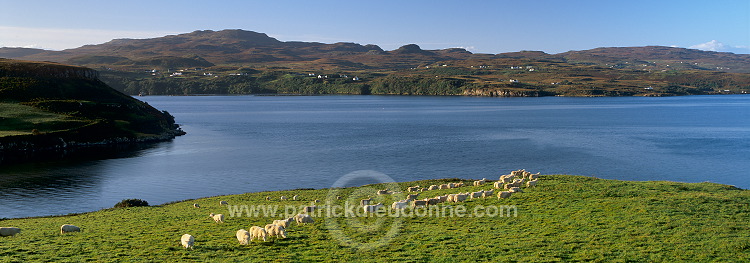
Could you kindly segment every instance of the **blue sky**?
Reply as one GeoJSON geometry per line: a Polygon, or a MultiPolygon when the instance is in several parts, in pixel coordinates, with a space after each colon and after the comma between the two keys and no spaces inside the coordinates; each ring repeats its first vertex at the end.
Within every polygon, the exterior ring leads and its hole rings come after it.
{"type": "Polygon", "coordinates": [[[283,0],[249,1],[70,1],[0,0],[0,46],[32,47],[58,50],[105,42],[115,38],[149,38],[201,30],[242,29],[265,33],[282,41],[349,42],[378,45],[389,51],[410,43],[419,44],[424,50],[462,47],[476,53],[498,53],[525,50],[538,50],[553,53],[602,47],[661,45],[750,54],[750,0],[718,0],[708,1],[676,0],[580,1],[570,0],[506,1],[446,0],[314,1],[283,0]]]}

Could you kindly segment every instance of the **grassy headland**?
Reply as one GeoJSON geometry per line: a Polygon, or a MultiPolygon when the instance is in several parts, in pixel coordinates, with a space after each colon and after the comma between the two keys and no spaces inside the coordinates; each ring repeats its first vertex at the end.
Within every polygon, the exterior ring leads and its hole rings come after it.
{"type": "MultiPolygon", "coordinates": [[[[426,216],[408,207],[404,211],[413,216],[326,217],[327,209],[323,204],[340,205],[371,196],[387,205],[381,211],[390,211],[390,199],[398,199],[404,196],[376,196],[374,191],[396,185],[372,185],[335,189],[296,190],[250,193],[182,201],[158,206],[112,209],[67,216],[0,220],[0,226],[21,227],[23,232],[17,236],[0,238],[0,260],[6,262],[54,261],[59,262],[199,261],[214,262],[274,261],[429,262],[468,262],[483,261],[528,262],[579,261],[617,262],[745,262],[750,261],[750,192],[735,187],[711,183],[683,183],[659,181],[633,182],[564,175],[542,175],[538,186],[504,199],[492,197],[469,200],[462,203],[444,203],[434,206],[439,209],[456,212],[462,205],[466,210],[465,216],[426,216]],[[234,235],[237,230],[268,224],[284,217],[286,207],[309,206],[314,199],[322,200],[313,216],[317,222],[306,225],[291,224],[287,232],[288,238],[240,245],[234,235]],[[364,251],[341,243],[338,229],[353,243],[367,244],[379,239],[383,244],[364,251]],[[187,250],[179,245],[180,236],[186,233],[196,236],[195,250],[187,250]],[[59,228],[63,223],[81,226],[83,232],[60,235],[59,228]],[[516,207],[515,213],[490,216],[493,207],[516,207]],[[214,223],[208,213],[225,213],[225,223],[214,223]],[[264,216],[261,207],[280,207],[274,215],[264,216]],[[279,200],[280,195],[290,197],[298,194],[303,201],[279,200]],[[330,190],[343,197],[340,201],[329,196],[330,190]],[[232,210],[218,204],[220,200],[228,201],[232,210]],[[486,215],[477,217],[474,210],[486,215]],[[193,203],[201,204],[201,208],[194,208],[193,203]]],[[[422,192],[421,198],[446,194],[491,189],[491,184],[422,192]]],[[[458,181],[458,178],[397,183],[401,190],[414,185],[424,186],[458,181]]]]}
{"type": "Polygon", "coordinates": [[[180,133],[172,116],[111,88],[98,79],[98,72],[91,69],[52,63],[0,59],[0,155],[16,151],[34,151],[69,148],[88,145],[169,139],[180,133]]]}

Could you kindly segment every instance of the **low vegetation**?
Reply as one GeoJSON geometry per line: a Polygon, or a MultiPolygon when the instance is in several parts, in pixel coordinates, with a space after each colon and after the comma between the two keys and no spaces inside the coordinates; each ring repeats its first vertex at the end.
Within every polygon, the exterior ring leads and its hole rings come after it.
{"type": "MultiPolygon", "coordinates": [[[[78,145],[95,144],[106,144],[110,142],[125,142],[169,139],[181,133],[175,124],[174,119],[169,113],[160,111],[144,103],[113,89],[98,79],[98,72],[87,68],[51,63],[23,61],[0,59],[0,157],[11,155],[18,151],[29,152],[51,149],[73,148],[78,145]]],[[[1,163],[14,158],[1,158],[1,163]]]]}
{"type": "MultiPolygon", "coordinates": [[[[459,206],[465,207],[467,216],[386,216],[326,217],[325,204],[339,205],[370,196],[384,204],[383,213],[390,214],[390,200],[401,198],[375,195],[378,189],[403,189],[415,185],[425,186],[459,181],[455,178],[346,188],[248,193],[181,201],[157,206],[121,208],[64,216],[0,220],[0,226],[19,227],[23,232],[15,237],[0,237],[0,259],[5,262],[53,261],[58,262],[201,261],[243,262],[248,261],[368,261],[448,262],[465,261],[536,262],[576,261],[619,262],[747,262],[750,258],[750,227],[746,222],[750,215],[750,192],[730,186],[711,183],[682,183],[661,181],[633,182],[564,175],[542,175],[538,185],[504,199],[493,197],[468,200],[462,203],[439,203],[436,208],[457,210],[459,206]],[[298,207],[287,212],[292,214],[320,199],[313,217],[316,223],[289,226],[286,239],[272,238],[265,242],[254,240],[248,245],[240,245],[234,235],[237,230],[268,224],[284,217],[284,206],[298,207]],[[488,207],[516,207],[516,213],[477,217],[473,211],[489,212],[488,207]],[[195,249],[185,249],[180,244],[180,237],[186,233],[195,236],[195,249]],[[59,226],[70,223],[82,228],[82,232],[59,235],[59,226]],[[281,207],[276,216],[264,216],[260,207],[281,207]],[[217,223],[209,217],[210,212],[225,214],[224,223],[217,223]],[[296,196],[301,200],[280,200],[281,196],[296,196]],[[227,201],[229,205],[220,206],[219,201],[227,201]],[[332,191],[342,199],[333,198],[332,191]]],[[[420,198],[492,188],[491,184],[473,186],[467,179],[465,187],[422,192],[420,198]]]]}

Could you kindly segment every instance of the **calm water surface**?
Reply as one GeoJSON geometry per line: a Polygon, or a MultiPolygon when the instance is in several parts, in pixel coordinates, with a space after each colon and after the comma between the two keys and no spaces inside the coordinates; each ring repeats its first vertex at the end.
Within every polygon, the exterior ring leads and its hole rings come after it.
{"type": "Polygon", "coordinates": [[[667,180],[687,182],[710,181],[750,189],[750,96],[698,96],[655,98],[622,97],[618,98],[567,98],[563,97],[523,98],[354,96],[242,96],[138,97],[159,109],[169,111],[189,134],[171,141],[116,154],[100,153],[99,157],[0,167],[0,218],[63,214],[108,208],[125,198],[141,198],[152,204],[209,196],[269,190],[330,187],[340,176],[360,170],[375,170],[400,181],[450,177],[495,179],[500,175],[520,168],[544,174],[573,174],[625,180],[667,180]]]}

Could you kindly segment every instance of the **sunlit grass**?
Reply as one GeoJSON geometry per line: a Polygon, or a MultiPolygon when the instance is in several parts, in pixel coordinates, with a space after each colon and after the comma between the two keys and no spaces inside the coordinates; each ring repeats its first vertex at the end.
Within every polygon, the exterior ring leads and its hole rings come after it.
{"type": "MultiPolygon", "coordinates": [[[[506,262],[553,262],[557,261],[642,262],[745,262],[750,260],[750,228],[747,223],[750,213],[750,192],[729,186],[710,183],[640,182],[606,180],[579,176],[545,175],[537,187],[501,200],[496,197],[441,204],[440,208],[455,208],[463,204],[469,216],[432,216],[335,218],[336,229],[355,242],[355,246],[341,242],[340,236],[334,235],[325,217],[327,210],[322,204],[342,205],[346,202],[357,202],[365,192],[386,205],[385,211],[390,210],[390,201],[402,197],[376,196],[373,191],[387,186],[377,185],[338,189],[341,200],[328,199],[329,189],[264,192],[186,200],[160,206],[111,209],[71,216],[1,220],[0,226],[20,227],[24,231],[18,236],[0,238],[0,261],[11,262],[54,261],[58,262],[199,261],[222,262],[268,261],[435,262],[497,261],[506,262]],[[248,246],[239,245],[233,234],[239,229],[265,225],[283,217],[284,207],[300,207],[312,204],[318,198],[321,214],[313,213],[316,223],[307,225],[292,224],[288,229],[288,238],[263,242],[254,241],[248,246]],[[266,206],[279,205],[278,216],[266,217],[261,214],[232,216],[228,208],[219,206],[219,200],[228,201],[230,205],[266,206]],[[479,208],[514,204],[517,208],[517,216],[474,217],[472,211],[479,208]],[[179,237],[186,232],[196,237],[195,250],[186,250],[179,245],[179,237]],[[84,232],[60,235],[59,226],[66,223],[80,226],[84,232]],[[225,223],[216,223],[208,217],[209,213],[225,213],[225,223]],[[385,240],[365,250],[357,248],[356,244],[369,244],[379,240],[385,240]],[[299,194],[301,201],[280,201],[281,195],[289,197],[299,194]],[[389,239],[387,232],[394,224],[398,225],[396,234],[389,239]],[[202,208],[193,208],[192,203],[199,203],[202,208]]],[[[491,189],[491,185],[422,192],[421,197],[431,197],[443,194],[491,189]]],[[[401,189],[414,185],[426,186],[457,180],[431,180],[398,184],[401,189]]]]}
{"type": "Polygon", "coordinates": [[[6,103],[0,102],[0,137],[7,136],[32,134],[33,129],[43,133],[69,129],[79,127],[89,123],[86,121],[77,120],[65,115],[47,112],[30,106],[23,105],[16,103],[6,103]]]}

